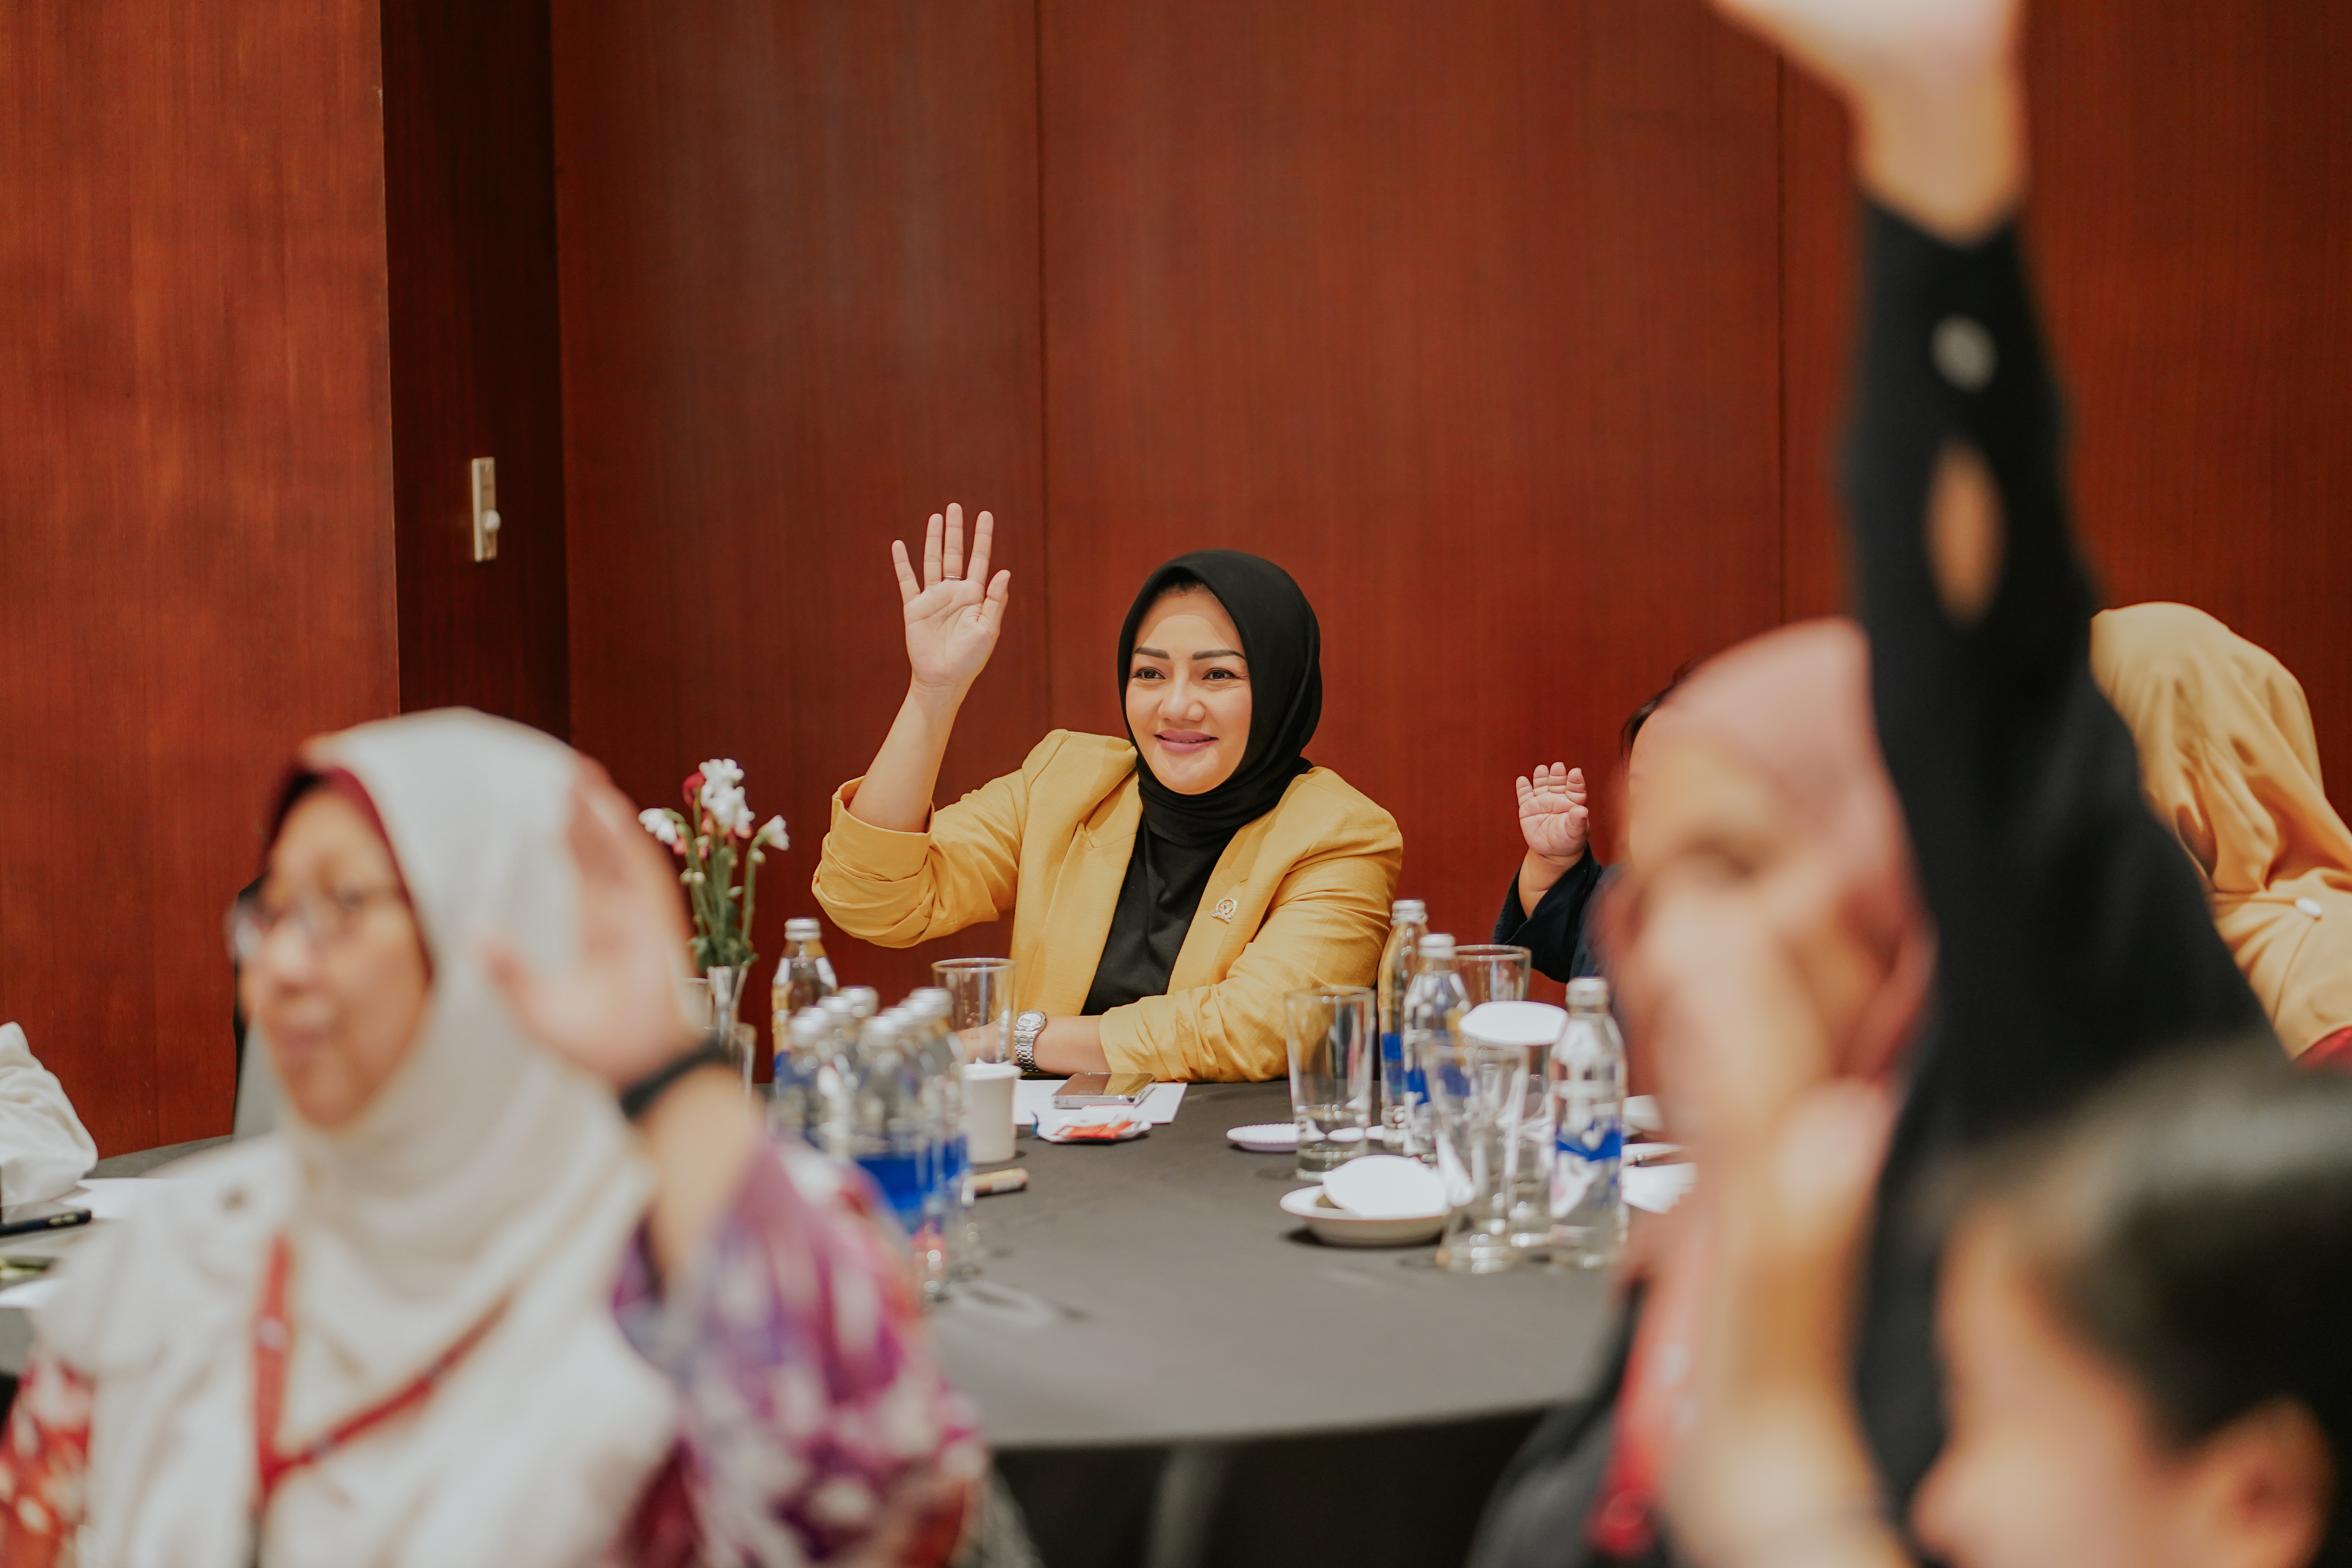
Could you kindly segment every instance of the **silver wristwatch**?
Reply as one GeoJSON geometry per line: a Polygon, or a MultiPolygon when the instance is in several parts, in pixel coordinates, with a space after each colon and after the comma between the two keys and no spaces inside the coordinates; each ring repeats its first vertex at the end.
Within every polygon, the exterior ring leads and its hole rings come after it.
{"type": "Polygon", "coordinates": [[[1029,1009],[1017,1014],[1013,1025],[1013,1054],[1015,1062],[1024,1076],[1035,1076],[1040,1070],[1034,1058],[1037,1037],[1048,1022],[1048,1016],[1040,1010],[1029,1009]]]}

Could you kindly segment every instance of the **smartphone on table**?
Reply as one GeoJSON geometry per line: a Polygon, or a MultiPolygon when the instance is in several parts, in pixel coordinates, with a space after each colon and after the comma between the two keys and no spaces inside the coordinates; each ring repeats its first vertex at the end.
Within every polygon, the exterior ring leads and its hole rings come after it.
{"type": "Polygon", "coordinates": [[[1076,1109],[1092,1106],[1134,1106],[1139,1104],[1157,1081],[1150,1074],[1091,1072],[1072,1075],[1054,1095],[1053,1103],[1056,1109],[1076,1109]]]}

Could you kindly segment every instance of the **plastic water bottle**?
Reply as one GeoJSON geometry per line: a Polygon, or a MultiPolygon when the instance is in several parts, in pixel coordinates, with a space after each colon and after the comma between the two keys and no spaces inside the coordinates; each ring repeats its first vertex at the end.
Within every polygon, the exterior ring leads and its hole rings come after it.
{"type": "Polygon", "coordinates": [[[1467,1005],[1466,992],[1455,969],[1454,937],[1444,933],[1423,935],[1417,945],[1416,970],[1407,988],[1402,1013],[1401,1052],[1406,1105],[1404,1153],[1426,1162],[1434,1161],[1433,1131],[1422,1052],[1454,1038],[1467,1005]]]}
{"type": "Polygon", "coordinates": [[[886,1016],[867,1019],[860,1028],[850,1091],[847,1149],[850,1159],[871,1178],[895,1219],[911,1242],[921,1231],[925,1218],[922,1133],[922,1086],[919,1067],[906,1047],[898,1020],[886,1016]]]}
{"type": "Polygon", "coordinates": [[[1625,1058],[1622,1037],[1609,1009],[1609,983],[1601,978],[1579,978],[1569,983],[1569,1023],[1551,1052],[1547,1077],[1555,1131],[1555,1147],[1550,1181],[1552,1258],[1556,1266],[1601,1268],[1613,1262],[1625,1237],[1626,1216],[1622,1181],[1625,1058]]]}
{"type": "Polygon", "coordinates": [[[950,1277],[958,1279],[970,1279],[979,1272],[979,1235],[974,1212],[975,1197],[968,1146],[961,1056],[951,1027],[952,999],[945,989],[931,987],[916,991],[908,1003],[926,1020],[928,1046],[942,1083],[944,1184],[949,1199],[945,1228],[950,1277]]]}
{"type": "Polygon", "coordinates": [[[821,1147],[833,1098],[826,1085],[834,1075],[834,1020],[824,1010],[814,1005],[795,1011],[778,1032],[769,1103],[770,1125],[821,1147]]]}
{"type": "Polygon", "coordinates": [[[1392,924],[1378,972],[1378,1009],[1381,1049],[1381,1128],[1384,1141],[1393,1148],[1406,1144],[1407,1075],[1402,1054],[1402,1012],[1406,994],[1418,964],[1418,943],[1427,932],[1426,905],[1419,900],[1396,900],[1392,905],[1392,924]]]}
{"type": "Polygon", "coordinates": [[[903,1003],[880,1016],[896,1031],[905,1068],[916,1090],[914,1142],[917,1161],[918,1221],[909,1230],[912,1256],[928,1301],[944,1299],[951,1274],[946,1249],[947,1194],[942,1080],[927,1037],[927,1022],[912,1005],[903,1003]]]}
{"type": "Polygon", "coordinates": [[[852,1142],[853,1089],[858,1079],[859,1037],[863,1021],[856,998],[846,992],[837,992],[818,1004],[828,1023],[828,1033],[822,1047],[824,1059],[819,1068],[820,1097],[824,1105],[817,1144],[838,1163],[854,1163],[852,1142]]]}
{"type": "Polygon", "coordinates": [[[772,1043],[776,1056],[782,1058],[787,1047],[790,1021],[838,989],[834,970],[823,949],[821,922],[813,918],[794,918],[786,922],[786,948],[779,959],[772,985],[772,1043]]]}

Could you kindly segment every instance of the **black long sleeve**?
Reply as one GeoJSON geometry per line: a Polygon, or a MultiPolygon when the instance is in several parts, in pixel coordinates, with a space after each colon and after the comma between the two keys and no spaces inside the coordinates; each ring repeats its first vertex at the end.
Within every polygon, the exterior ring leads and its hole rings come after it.
{"type": "Polygon", "coordinates": [[[1590,850],[1547,890],[1532,912],[1523,910],[1516,873],[1508,884],[1493,934],[1492,942],[1528,947],[1534,970],[1558,982],[1602,973],[1586,936],[1586,921],[1596,892],[1606,880],[1606,869],[1590,850]]]}
{"type": "Polygon", "coordinates": [[[1945,243],[1874,207],[1865,217],[1869,291],[1845,475],[1860,616],[1870,639],[1879,740],[1912,837],[1924,898],[1937,928],[1937,1020],[1919,1045],[1883,1185],[1857,1376],[1864,1419],[1894,1496],[1907,1498],[1942,1442],[1932,1343],[1935,1243],[1910,1235],[1912,1194],[1942,1155],[2062,1110],[2083,1093],[2168,1047],[2220,1038],[2267,1039],[2266,1018],[2217,934],[2188,859],[2143,804],[2132,737],[2092,681],[2087,647],[2095,595],[2072,540],[2064,485],[2060,395],[2043,346],[2014,229],[1966,248],[1945,243]],[[1972,445],[1994,478],[2003,521],[2003,550],[1993,595],[1974,625],[1955,623],[1938,600],[1925,528],[1932,475],[1948,442],[1972,445]]]}

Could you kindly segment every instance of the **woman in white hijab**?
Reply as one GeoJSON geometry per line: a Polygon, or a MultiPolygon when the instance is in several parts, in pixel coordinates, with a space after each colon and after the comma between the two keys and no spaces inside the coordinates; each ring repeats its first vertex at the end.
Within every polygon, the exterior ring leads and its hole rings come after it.
{"type": "Polygon", "coordinates": [[[675,1001],[684,936],[671,875],[602,773],[546,736],[476,714],[446,711],[373,724],[311,742],[287,793],[260,889],[236,914],[245,1002],[283,1088],[281,1131],[205,1157],[133,1219],[89,1242],[43,1317],[0,1464],[0,1563],[163,1568],[814,1562],[937,1562],[952,1551],[982,1458],[966,1410],[935,1369],[892,1247],[824,1163],[796,1145],[766,1142],[734,1083],[688,1040],[675,1001]]]}

